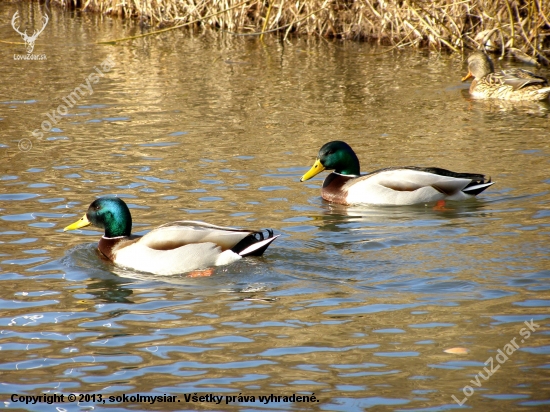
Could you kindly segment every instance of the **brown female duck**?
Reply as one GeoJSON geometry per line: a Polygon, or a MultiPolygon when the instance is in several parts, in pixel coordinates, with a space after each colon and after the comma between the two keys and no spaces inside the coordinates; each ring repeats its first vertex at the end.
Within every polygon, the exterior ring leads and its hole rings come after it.
{"type": "Polygon", "coordinates": [[[516,68],[495,72],[493,64],[488,55],[482,51],[477,51],[468,57],[468,73],[461,81],[474,77],[469,90],[472,97],[478,99],[485,99],[492,98],[516,101],[539,101],[547,99],[550,93],[550,85],[545,78],[523,69],[516,68]]]}

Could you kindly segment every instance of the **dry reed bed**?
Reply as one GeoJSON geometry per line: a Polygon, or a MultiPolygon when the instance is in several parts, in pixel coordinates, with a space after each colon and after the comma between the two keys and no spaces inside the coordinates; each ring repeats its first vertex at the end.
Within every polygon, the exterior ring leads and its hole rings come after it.
{"type": "Polygon", "coordinates": [[[197,27],[210,27],[241,35],[259,35],[266,32],[276,32],[287,37],[290,33],[373,41],[397,47],[424,47],[462,51],[466,48],[487,48],[504,55],[509,49],[520,57],[522,52],[546,64],[550,64],[550,0],[544,0],[379,0],[215,0],[54,0],[64,6],[99,12],[117,16],[138,18],[154,26],[181,25],[190,23],[197,27]]]}

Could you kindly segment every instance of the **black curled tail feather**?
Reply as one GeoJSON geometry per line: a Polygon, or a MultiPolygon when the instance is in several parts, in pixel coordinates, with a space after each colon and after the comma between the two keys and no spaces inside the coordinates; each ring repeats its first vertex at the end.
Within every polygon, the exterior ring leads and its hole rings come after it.
{"type": "Polygon", "coordinates": [[[272,242],[280,235],[274,235],[273,229],[264,229],[267,234],[264,234],[263,231],[254,232],[244,238],[235,245],[231,250],[236,253],[242,256],[261,256],[272,242]]]}

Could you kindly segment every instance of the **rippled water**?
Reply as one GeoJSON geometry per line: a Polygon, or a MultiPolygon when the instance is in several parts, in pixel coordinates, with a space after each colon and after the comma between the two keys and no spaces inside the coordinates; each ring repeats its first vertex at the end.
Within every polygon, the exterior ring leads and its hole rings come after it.
{"type": "MultiPolygon", "coordinates": [[[[550,404],[549,251],[550,186],[549,105],[470,101],[460,78],[466,67],[458,57],[424,52],[392,51],[358,43],[329,42],[322,39],[265,40],[208,32],[175,31],[114,46],[97,46],[93,42],[141,33],[135,23],[52,9],[49,25],[36,42],[35,53],[46,53],[46,61],[13,61],[12,54],[24,53],[24,44],[3,44],[0,98],[1,151],[0,190],[0,398],[8,408],[30,410],[303,410],[355,411],[364,409],[441,411],[458,408],[457,401],[475,410],[547,410],[550,404]],[[167,221],[191,219],[242,227],[272,228],[281,236],[261,258],[250,258],[215,270],[210,278],[158,277],[122,270],[100,259],[96,251],[99,230],[63,233],[61,229],[81,216],[95,197],[115,194],[127,200],[133,215],[135,233],[141,234],[167,221]],[[319,198],[323,174],[305,183],[298,182],[324,142],[345,139],[357,151],[364,171],[392,165],[436,166],[491,175],[497,183],[472,202],[448,203],[448,211],[435,211],[429,206],[373,208],[351,208],[327,204],[319,198]],[[32,134],[48,117],[109,56],[114,65],[86,94],[40,138],[32,134]],[[24,405],[16,395],[64,394],[64,403],[24,405]],[[136,395],[177,397],[174,403],[147,403],[122,397],[136,395]],[[96,395],[72,403],[66,398],[72,393],[96,395]],[[282,398],[293,394],[310,397],[304,403],[282,398]],[[209,395],[222,396],[219,406],[210,398],[186,398],[209,395]],[[450,348],[467,348],[468,354],[445,353],[450,348]],[[492,357],[494,372],[489,378],[483,368],[489,368],[492,357]]],[[[41,17],[38,4],[1,3],[0,12],[6,23],[18,9],[23,22],[41,17]]],[[[3,40],[21,42],[8,23],[0,29],[3,40]]]]}

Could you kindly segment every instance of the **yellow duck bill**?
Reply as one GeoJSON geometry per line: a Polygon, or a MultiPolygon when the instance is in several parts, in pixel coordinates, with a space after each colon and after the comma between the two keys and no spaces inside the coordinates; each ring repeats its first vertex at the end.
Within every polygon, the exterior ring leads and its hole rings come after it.
{"type": "Polygon", "coordinates": [[[321,163],[319,159],[317,158],[314,164],[310,169],[310,170],[303,175],[300,180],[302,182],[310,179],[318,174],[324,170],[325,170],[325,168],[321,163]]]}
{"type": "Polygon", "coordinates": [[[87,226],[91,225],[91,223],[88,219],[86,215],[85,214],[82,218],[75,222],[67,226],[63,229],[64,233],[66,231],[79,229],[87,226]]]}

